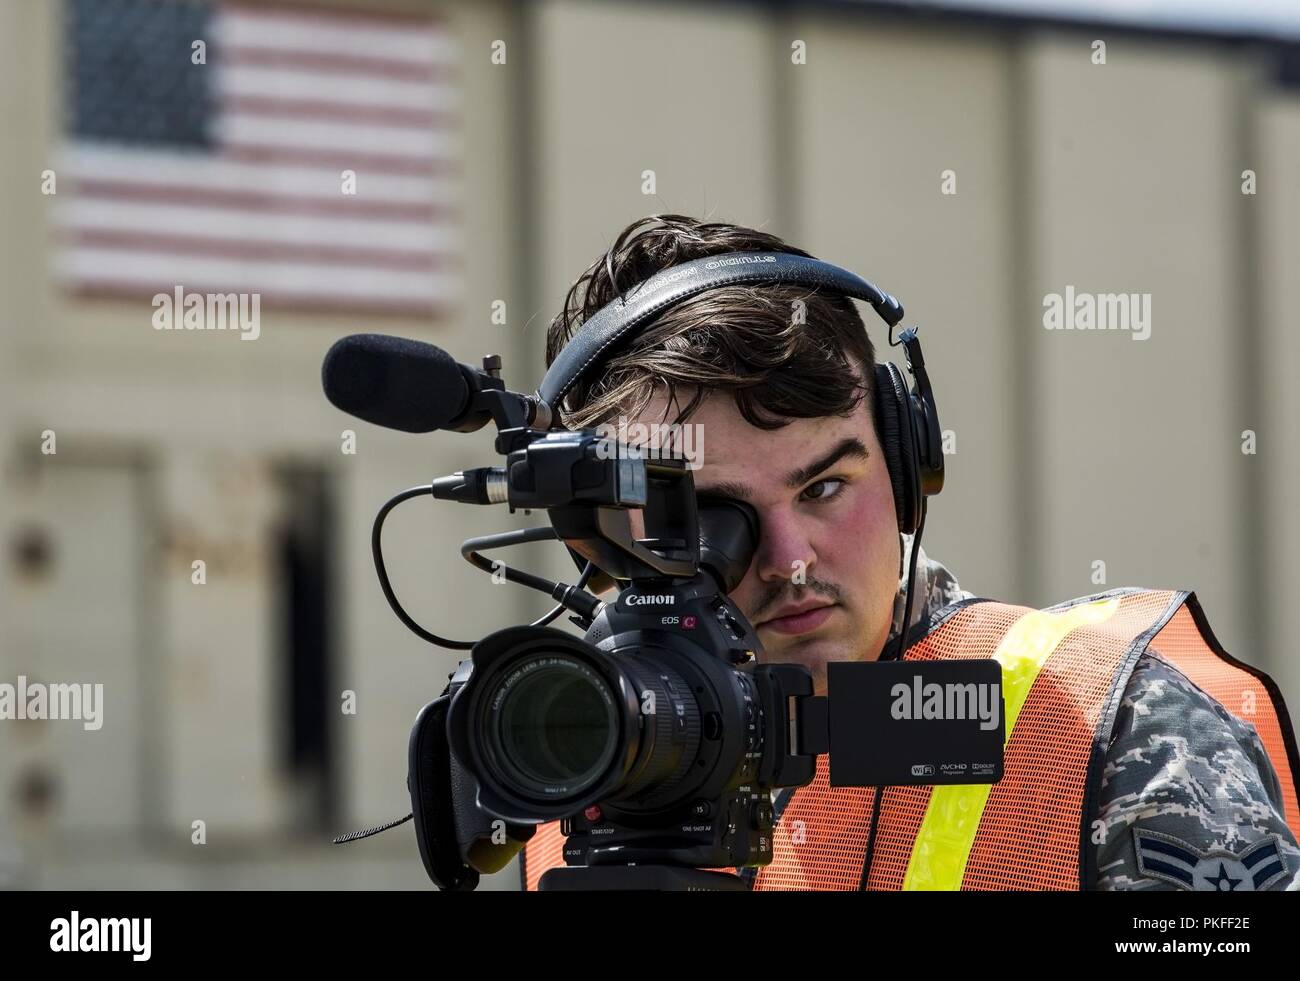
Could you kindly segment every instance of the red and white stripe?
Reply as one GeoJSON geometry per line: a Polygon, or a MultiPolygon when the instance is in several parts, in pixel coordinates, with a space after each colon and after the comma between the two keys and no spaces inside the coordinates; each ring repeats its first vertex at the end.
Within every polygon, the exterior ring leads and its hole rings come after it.
{"type": "Polygon", "coordinates": [[[60,193],[57,225],[62,276],[80,294],[149,295],[182,286],[190,292],[260,292],[265,305],[424,315],[458,300],[461,244],[457,209],[460,149],[456,46],[443,24],[424,18],[329,12],[306,8],[226,6],[217,10],[206,64],[192,70],[214,72],[216,146],[211,150],[169,150],[81,141],[66,146],[58,173],[73,180],[71,194],[60,193]],[[342,171],[356,172],[356,195],[342,194],[342,171]]]}

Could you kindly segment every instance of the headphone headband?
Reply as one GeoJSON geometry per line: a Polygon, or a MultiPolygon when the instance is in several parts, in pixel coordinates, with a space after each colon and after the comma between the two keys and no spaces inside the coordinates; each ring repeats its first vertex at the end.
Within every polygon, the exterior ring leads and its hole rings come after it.
{"type": "Polygon", "coordinates": [[[556,419],[561,402],[593,364],[611,352],[623,339],[667,309],[702,292],[722,286],[758,282],[822,289],[868,302],[891,328],[905,316],[898,300],[850,271],[823,261],[789,253],[747,250],[704,257],[661,270],[632,289],[630,298],[617,297],[583,324],[552,363],[536,391],[539,399],[554,409],[556,419]]]}

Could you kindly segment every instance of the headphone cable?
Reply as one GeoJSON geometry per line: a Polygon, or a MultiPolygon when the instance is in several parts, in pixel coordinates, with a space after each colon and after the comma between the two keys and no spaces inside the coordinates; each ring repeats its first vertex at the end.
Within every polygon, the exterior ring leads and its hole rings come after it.
{"type": "MultiPolygon", "coordinates": [[[[905,641],[908,631],[912,605],[914,597],[915,578],[921,538],[926,516],[926,502],[923,496],[920,502],[920,513],[917,529],[913,537],[906,591],[904,613],[894,654],[892,659],[901,660],[903,656],[905,641]]],[[[867,842],[859,887],[859,891],[865,891],[871,874],[882,795],[882,788],[874,786],[872,810],[867,842]]]]}

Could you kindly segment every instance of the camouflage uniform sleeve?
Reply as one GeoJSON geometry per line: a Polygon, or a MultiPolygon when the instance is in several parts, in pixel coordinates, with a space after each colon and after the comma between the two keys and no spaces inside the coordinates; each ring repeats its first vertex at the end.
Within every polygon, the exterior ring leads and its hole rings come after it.
{"type": "Polygon", "coordinates": [[[1098,818],[1091,833],[1098,866],[1098,890],[1300,890],[1300,849],[1285,820],[1279,779],[1254,727],[1237,719],[1152,648],[1140,659],[1125,690],[1106,757],[1098,818]]]}
{"type": "MultiPolygon", "coordinates": [[[[947,605],[966,599],[973,598],[975,594],[962,589],[954,573],[941,562],[929,556],[923,546],[917,546],[917,572],[916,595],[909,619],[909,632],[919,623],[947,605]]],[[[901,574],[894,604],[892,623],[887,646],[893,643],[901,628],[907,596],[907,574],[915,535],[900,535],[901,574]]]]}

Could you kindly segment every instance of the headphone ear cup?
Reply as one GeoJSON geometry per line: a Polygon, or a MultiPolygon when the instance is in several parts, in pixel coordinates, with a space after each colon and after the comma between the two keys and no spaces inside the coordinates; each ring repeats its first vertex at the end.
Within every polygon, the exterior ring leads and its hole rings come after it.
{"type": "Polygon", "coordinates": [[[889,474],[895,500],[897,521],[900,532],[910,534],[915,531],[917,510],[916,463],[910,420],[903,414],[911,412],[906,385],[899,369],[891,362],[876,364],[874,405],[877,433],[889,474]]]}

